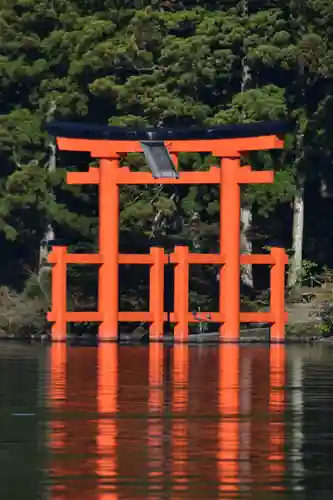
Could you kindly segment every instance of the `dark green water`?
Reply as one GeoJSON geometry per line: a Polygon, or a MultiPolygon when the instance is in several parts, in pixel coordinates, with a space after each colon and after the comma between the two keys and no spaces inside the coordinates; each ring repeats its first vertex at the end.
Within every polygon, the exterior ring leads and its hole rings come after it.
{"type": "Polygon", "coordinates": [[[0,354],[0,499],[112,500],[211,499],[331,499],[333,492],[333,346],[322,345],[282,347],[244,346],[194,347],[178,346],[173,349],[160,346],[136,347],[105,345],[98,347],[31,346],[13,345],[2,343],[0,354]]]}

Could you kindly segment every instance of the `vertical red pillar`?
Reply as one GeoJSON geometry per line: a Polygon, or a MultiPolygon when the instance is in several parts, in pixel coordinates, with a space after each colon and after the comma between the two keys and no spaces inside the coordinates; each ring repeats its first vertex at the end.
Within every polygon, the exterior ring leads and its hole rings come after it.
{"type": "Polygon", "coordinates": [[[271,327],[270,338],[271,342],[283,342],[285,338],[285,266],[286,254],[284,248],[271,248],[271,254],[274,259],[274,263],[271,267],[270,276],[270,282],[271,293],[270,297],[271,307],[271,311],[274,316],[274,322],[271,327]]]}
{"type": "Polygon", "coordinates": [[[99,273],[99,311],[102,315],[102,322],[99,328],[99,339],[116,341],[118,337],[119,290],[118,264],[119,262],[119,188],[117,182],[117,170],[119,166],[119,161],[117,157],[110,159],[100,159],[100,165],[99,194],[99,251],[102,257],[102,263],[99,273]]]}
{"type": "Polygon", "coordinates": [[[52,267],[52,312],[54,316],[54,322],[51,329],[51,333],[52,341],[65,341],[67,332],[66,311],[67,313],[67,268],[65,258],[67,252],[67,248],[63,246],[54,246],[52,250],[53,257],[52,262],[55,262],[52,267]]]}
{"type": "Polygon", "coordinates": [[[225,263],[220,272],[220,310],[224,316],[224,323],[220,329],[220,340],[225,340],[238,341],[240,330],[240,187],[238,181],[238,175],[240,167],[240,158],[223,158],[221,162],[220,206],[220,251],[225,257],[225,263]]]}
{"type": "Polygon", "coordinates": [[[184,246],[176,246],[174,252],[172,261],[176,263],[174,275],[174,311],[176,318],[176,324],[174,330],[174,340],[180,342],[188,341],[188,319],[189,297],[189,280],[188,247],[184,246]]]}
{"type": "Polygon", "coordinates": [[[164,313],[164,249],[162,248],[153,247],[150,252],[153,259],[153,262],[150,268],[149,300],[150,306],[150,313],[152,314],[153,318],[149,331],[150,341],[161,341],[163,337],[164,313]]]}

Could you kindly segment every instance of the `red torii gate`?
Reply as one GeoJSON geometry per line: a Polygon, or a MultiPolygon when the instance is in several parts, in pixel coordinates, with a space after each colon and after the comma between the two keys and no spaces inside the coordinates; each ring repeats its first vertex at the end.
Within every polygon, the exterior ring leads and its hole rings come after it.
{"type": "Polygon", "coordinates": [[[189,310],[189,264],[221,264],[219,312],[205,313],[205,320],[220,323],[220,341],[239,341],[240,322],[265,322],[271,324],[271,341],[280,342],[284,340],[287,317],[284,301],[285,269],[288,259],[284,249],[275,247],[269,254],[256,255],[250,254],[240,255],[240,183],[273,183],[274,171],[252,171],[251,166],[241,166],[240,157],[245,152],[283,148],[283,140],[272,132],[243,137],[215,138],[219,130],[213,128],[212,138],[182,139],[164,139],[164,145],[168,150],[176,167],[178,152],[196,152],[209,153],[221,159],[221,167],[211,167],[209,171],[190,171],[178,172],[179,178],[154,178],[150,172],[135,172],[119,164],[121,156],[130,153],[139,153],[143,151],[139,138],[130,139],[79,138],[57,133],[57,143],[59,150],[86,152],[99,161],[99,167],[90,167],[87,172],[68,172],[67,179],[68,184],[99,184],[99,254],[81,254],[67,253],[66,246],[54,246],[48,260],[52,265],[52,311],[48,313],[48,319],[52,324],[52,340],[64,341],[66,337],[67,322],[99,321],[99,340],[117,341],[119,322],[150,322],[150,340],[163,341],[163,324],[168,319],[164,309],[164,265],[169,261],[162,248],[152,247],[149,254],[119,254],[119,186],[131,184],[220,184],[220,252],[216,254],[191,254],[187,246],[177,246],[169,257],[171,263],[175,265],[174,276],[174,311],[170,316],[170,321],[175,324],[174,341],[186,342],[188,337],[188,324],[198,321],[189,310]],[[99,264],[98,312],[68,312],[66,304],[66,268],[67,264],[99,264]],[[118,264],[145,264],[150,266],[150,304],[148,312],[129,312],[119,311],[118,264]],[[271,266],[270,312],[240,312],[240,264],[265,264],[271,266]]]}

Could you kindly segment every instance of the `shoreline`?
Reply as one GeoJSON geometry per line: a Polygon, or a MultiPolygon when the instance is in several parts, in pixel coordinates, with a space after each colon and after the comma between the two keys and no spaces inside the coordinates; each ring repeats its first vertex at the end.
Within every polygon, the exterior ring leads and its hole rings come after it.
{"type": "Polygon", "coordinates": [[[222,341],[219,338],[219,332],[215,332],[198,334],[189,334],[187,341],[183,343],[174,341],[173,335],[169,334],[165,335],[162,340],[150,342],[148,337],[148,333],[143,333],[139,336],[127,334],[120,334],[118,341],[110,340],[98,340],[95,335],[86,335],[78,336],[69,334],[65,341],[52,341],[49,335],[25,337],[12,335],[10,336],[0,336],[0,341],[5,343],[10,342],[28,344],[35,344],[48,345],[60,343],[67,344],[73,346],[77,345],[96,346],[102,343],[117,343],[120,345],[135,345],[140,346],[155,343],[167,345],[183,344],[186,345],[209,345],[232,344],[240,345],[260,343],[270,345],[304,344],[317,343],[333,344],[333,336],[325,336],[312,324],[292,328],[286,332],[285,339],[281,341],[271,341],[269,337],[269,327],[241,329],[240,337],[237,341],[226,339],[222,341]]]}

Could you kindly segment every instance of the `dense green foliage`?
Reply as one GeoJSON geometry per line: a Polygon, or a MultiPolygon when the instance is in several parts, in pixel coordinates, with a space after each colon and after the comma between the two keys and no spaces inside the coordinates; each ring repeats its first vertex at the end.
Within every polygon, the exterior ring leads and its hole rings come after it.
{"type": "MultiPolygon", "coordinates": [[[[244,15],[244,1],[112,0],[0,0],[0,135],[1,187],[0,212],[1,282],[19,290],[30,271],[37,271],[39,244],[48,223],[52,222],[57,236],[67,238],[74,246],[97,247],[97,193],[94,187],[67,186],[64,182],[65,170],[84,167],[91,160],[84,156],[60,155],[56,173],[48,173],[49,139],[41,128],[51,109],[55,108],[54,118],[121,125],[171,125],[205,124],[287,118],[296,119],[295,133],[287,137],[285,151],[252,155],[250,160],[255,168],[275,168],[276,180],[273,186],[250,186],[244,193],[244,200],[252,204],[254,248],[279,243],[289,248],[291,244],[291,202],[295,188],[295,179],[300,175],[306,177],[305,257],[329,266],[333,264],[330,247],[333,231],[329,218],[331,206],[330,185],[332,179],[333,41],[333,3],[328,0],[281,1],[267,0],[247,0],[248,14],[244,15]],[[244,58],[251,75],[244,88],[244,58]],[[322,196],[320,187],[326,185],[326,197],[322,196]]],[[[173,189],[169,187],[141,190],[135,187],[123,188],[121,195],[121,249],[132,251],[146,249],[152,239],[159,238],[168,248],[178,240],[191,242],[199,250],[216,250],[218,242],[218,198],[216,189],[207,186],[173,189]]],[[[193,155],[182,155],[182,168],[205,168],[211,159],[193,155]]],[[[138,298],[126,283],[122,295],[124,304],[137,303],[138,298]]],[[[210,296],[212,281],[207,276],[200,285],[210,296]]],[[[129,161],[137,167],[142,165],[142,158],[134,155],[129,161]]],[[[142,285],[142,274],[136,277],[142,285]]]]}

